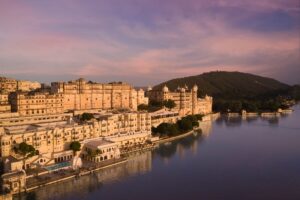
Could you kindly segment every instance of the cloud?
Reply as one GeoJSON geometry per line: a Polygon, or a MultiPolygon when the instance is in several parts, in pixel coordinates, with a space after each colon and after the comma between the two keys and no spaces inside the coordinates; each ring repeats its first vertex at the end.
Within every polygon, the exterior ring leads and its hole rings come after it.
{"type": "Polygon", "coordinates": [[[299,83],[295,72],[299,69],[299,44],[299,26],[294,23],[299,17],[299,8],[298,1],[269,0],[253,1],[248,0],[242,1],[235,0],[203,1],[190,0],[184,1],[175,0],[157,1],[146,1],[142,0],[138,3],[130,4],[131,1],[98,1],[91,4],[84,4],[80,1],[61,1],[60,8],[55,1],[34,3],[30,1],[17,3],[0,2],[0,26],[4,28],[0,30],[0,68],[2,74],[23,75],[42,78],[48,81],[49,75],[70,78],[68,77],[84,76],[113,81],[113,79],[135,81],[134,84],[141,85],[153,84],[172,78],[197,74],[213,70],[235,70],[261,74],[274,77],[290,83],[299,83]],[[17,13],[9,12],[14,9],[17,13]]]}

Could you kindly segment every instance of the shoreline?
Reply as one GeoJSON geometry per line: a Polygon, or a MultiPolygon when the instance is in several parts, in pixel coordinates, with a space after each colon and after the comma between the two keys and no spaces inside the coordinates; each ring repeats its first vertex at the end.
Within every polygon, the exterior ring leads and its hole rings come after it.
{"type": "Polygon", "coordinates": [[[27,192],[26,193],[45,186],[57,183],[61,183],[61,182],[75,178],[80,178],[78,177],[86,175],[91,174],[102,169],[108,168],[113,166],[121,164],[127,162],[127,158],[123,158],[118,161],[99,167],[95,167],[97,168],[86,171],[78,173],[75,173],[69,176],[55,180],[43,183],[41,183],[37,185],[26,188],[23,192],[27,192]]]}
{"type": "MultiPolygon", "coordinates": [[[[35,190],[39,188],[58,183],[61,183],[68,180],[73,179],[80,178],[80,176],[83,176],[91,174],[100,170],[103,169],[115,166],[121,164],[126,163],[128,158],[130,154],[137,152],[141,152],[149,150],[156,148],[158,144],[161,144],[177,140],[188,136],[194,133],[195,130],[199,130],[199,128],[187,132],[179,135],[166,138],[160,139],[154,142],[153,142],[151,146],[146,146],[139,149],[135,149],[124,153],[123,155],[124,157],[118,160],[108,164],[102,166],[96,167],[92,169],[82,170],[78,172],[74,172],[68,176],[64,177],[58,178],[54,180],[45,181],[45,182],[40,180],[40,183],[33,184],[25,189],[23,192],[27,193],[35,190]]],[[[41,176],[33,177],[36,178],[40,178],[44,176],[42,174],[41,176]]],[[[12,195],[16,195],[18,194],[14,194],[12,195]]],[[[47,175],[51,173],[46,174],[47,175]]],[[[56,175],[59,176],[61,175],[56,175]]]]}
{"type": "Polygon", "coordinates": [[[273,117],[280,117],[281,115],[285,115],[293,113],[295,111],[292,109],[282,109],[284,110],[280,110],[272,112],[270,111],[271,112],[264,111],[266,112],[240,112],[232,112],[224,113],[221,115],[224,115],[228,117],[260,117],[264,118],[273,117]]]}
{"type": "Polygon", "coordinates": [[[199,128],[192,130],[188,132],[175,136],[165,138],[161,139],[158,140],[153,143],[160,144],[170,142],[186,137],[194,133],[195,130],[199,130],[199,128]]]}
{"type": "MultiPolygon", "coordinates": [[[[42,179],[43,175],[37,176],[31,179],[36,179],[36,183],[32,184],[25,188],[22,192],[18,193],[12,194],[13,196],[18,194],[31,192],[37,189],[48,186],[49,185],[62,183],[69,180],[74,179],[80,178],[80,176],[82,176],[92,174],[100,170],[122,164],[127,162],[129,157],[133,153],[146,151],[151,150],[158,147],[159,144],[162,144],[170,142],[184,138],[192,134],[196,131],[201,129],[202,128],[198,127],[190,131],[175,136],[162,138],[152,142],[152,144],[146,145],[140,148],[138,148],[131,150],[126,151],[128,152],[123,153],[123,157],[110,163],[105,163],[104,162],[102,166],[95,166],[91,169],[83,168],[82,170],[76,171],[66,170],[62,170],[61,173],[56,174],[56,178],[58,179],[50,180],[42,179]],[[70,173],[69,175],[65,176],[66,173],[70,173]]],[[[43,177],[45,177],[50,174],[55,173],[51,172],[51,173],[44,174],[45,176],[43,177]]],[[[289,109],[290,113],[291,113],[295,110],[289,109]]],[[[257,117],[262,117],[258,112],[257,117]]],[[[247,115],[243,115],[239,113],[239,116],[245,116],[247,115]]],[[[282,115],[286,114],[285,112],[281,112],[282,115]]],[[[221,114],[217,112],[218,116],[221,114]]],[[[32,178],[28,178],[26,181],[28,180],[32,178]]],[[[210,118],[212,120],[211,115],[210,118]]],[[[202,120],[200,123],[203,122],[202,120]]]]}

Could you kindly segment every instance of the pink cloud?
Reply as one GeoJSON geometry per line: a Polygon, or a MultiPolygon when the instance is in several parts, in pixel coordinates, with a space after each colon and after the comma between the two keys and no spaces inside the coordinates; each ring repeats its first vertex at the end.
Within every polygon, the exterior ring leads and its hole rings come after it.
{"type": "MultiPolygon", "coordinates": [[[[230,22],[217,13],[209,13],[207,8],[214,6],[233,8],[242,8],[257,12],[283,10],[289,12],[299,11],[298,1],[269,0],[253,1],[226,0],[212,1],[192,1],[170,1],[174,13],[184,10],[185,6],[197,7],[205,13],[197,18],[183,16],[179,14],[174,16],[153,16],[149,20],[151,25],[137,20],[133,22],[125,19],[111,17],[106,18],[87,15],[67,15],[63,18],[47,13],[44,16],[41,10],[34,9],[27,5],[13,2],[0,4],[0,24],[3,28],[0,32],[0,61],[1,70],[7,73],[50,74],[57,74],[57,69],[61,69],[64,73],[79,76],[115,75],[122,76],[136,76],[144,79],[148,76],[159,76],[162,80],[167,78],[198,74],[202,72],[219,69],[226,70],[235,70],[251,72],[261,72],[263,68],[265,73],[273,67],[278,74],[280,66],[297,64],[299,49],[299,32],[291,31],[264,34],[249,30],[242,30],[231,26],[230,22]],[[69,30],[61,31],[67,29],[65,25],[73,26],[75,22],[75,33],[69,30]],[[91,30],[86,30],[82,24],[92,28],[91,30]],[[48,28],[59,25],[57,29],[48,28]],[[102,27],[104,22],[110,25],[102,27]],[[114,28],[105,32],[110,27],[114,28]],[[93,37],[88,37],[91,32],[93,37]],[[257,60],[256,64],[251,60],[257,60]]],[[[82,11],[79,2],[72,4],[71,11],[82,11]]],[[[246,16],[241,14],[241,18],[246,16]]]]}

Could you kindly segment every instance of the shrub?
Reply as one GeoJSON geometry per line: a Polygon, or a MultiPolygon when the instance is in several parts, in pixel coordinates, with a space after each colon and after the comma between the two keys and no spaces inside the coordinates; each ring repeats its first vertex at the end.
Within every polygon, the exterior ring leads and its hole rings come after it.
{"type": "Polygon", "coordinates": [[[137,105],[139,106],[137,107],[139,111],[148,110],[148,105],[144,104],[139,104],[141,105],[137,105]]]}
{"type": "Polygon", "coordinates": [[[188,119],[183,118],[182,120],[177,121],[178,126],[180,130],[184,131],[188,131],[193,129],[193,126],[192,121],[191,121],[188,119]]]}
{"type": "Polygon", "coordinates": [[[174,108],[176,105],[174,101],[170,99],[163,101],[163,103],[162,104],[166,107],[170,109],[174,108]]]}
{"type": "Polygon", "coordinates": [[[89,113],[84,113],[80,116],[80,120],[83,121],[88,121],[94,118],[93,114],[89,113]]]}
{"type": "Polygon", "coordinates": [[[30,145],[25,142],[21,142],[23,143],[20,143],[16,149],[16,153],[17,152],[23,155],[24,156],[28,155],[26,156],[30,157],[33,156],[37,153],[36,152],[35,148],[31,145],[30,145]]]}
{"type": "Polygon", "coordinates": [[[158,126],[156,128],[154,127],[151,128],[151,130],[154,135],[159,134],[165,136],[174,136],[179,134],[184,133],[193,129],[193,127],[198,127],[199,125],[198,119],[201,117],[202,119],[202,115],[197,116],[195,115],[189,115],[176,122],[178,123],[162,123],[158,126]]]}
{"type": "Polygon", "coordinates": [[[70,149],[74,151],[75,152],[80,150],[81,146],[80,142],[76,141],[74,141],[70,143],[70,149]]]}

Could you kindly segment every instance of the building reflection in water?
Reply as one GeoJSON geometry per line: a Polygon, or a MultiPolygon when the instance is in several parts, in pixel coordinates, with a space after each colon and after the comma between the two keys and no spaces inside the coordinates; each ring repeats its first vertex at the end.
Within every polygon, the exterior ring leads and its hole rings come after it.
{"type": "Polygon", "coordinates": [[[191,153],[195,155],[198,153],[198,146],[205,138],[209,136],[212,130],[212,121],[207,121],[205,122],[201,122],[200,125],[200,130],[196,131],[192,134],[184,138],[174,141],[170,143],[161,144],[158,148],[153,151],[153,155],[155,158],[155,156],[160,158],[164,160],[165,164],[168,164],[170,158],[177,154],[182,160],[185,156],[186,155],[190,155],[191,153]]]}
{"type": "Polygon", "coordinates": [[[267,122],[268,124],[272,126],[276,126],[278,125],[281,118],[286,118],[287,116],[288,115],[275,116],[261,117],[257,115],[258,116],[246,116],[248,117],[242,116],[235,116],[233,117],[223,116],[219,118],[215,121],[215,123],[217,126],[221,126],[225,125],[227,127],[239,127],[245,122],[249,123],[253,123],[259,121],[267,122]]]}
{"type": "Polygon", "coordinates": [[[73,199],[72,197],[80,198],[84,199],[87,194],[100,189],[105,184],[122,180],[128,178],[128,177],[146,173],[151,171],[152,167],[152,158],[157,157],[162,158],[167,163],[170,158],[177,153],[182,158],[191,151],[193,154],[197,154],[198,145],[211,133],[212,127],[212,122],[204,122],[200,124],[201,130],[198,131],[189,136],[172,142],[168,144],[161,144],[159,147],[152,151],[140,152],[134,154],[129,157],[127,162],[115,166],[100,170],[90,175],[79,177],[81,178],[69,180],[61,183],[46,186],[29,193],[18,196],[14,199],[29,200],[34,200],[43,199],[47,200],[60,199],[73,199]]]}
{"type": "Polygon", "coordinates": [[[152,151],[147,151],[149,152],[137,153],[130,157],[127,162],[111,167],[104,169],[98,171],[90,175],[84,176],[64,182],[47,186],[36,190],[27,194],[16,197],[16,199],[29,200],[34,200],[43,199],[47,200],[58,199],[72,199],[72,197],[76,197],[77,200],[81,196],[83,200],[85,195],[99,189],[105,184],[112,182],[121,180],[126,178],[130,176],[142,174],[151,171],[152,163],[152,151]]]}
{"type": "Polygon", "coordinates": [[[202,136],[207,137],[211,134],[212,130],[212,123],[214,122],[210,121],[204,121],[206,122],[202,122],[199,124],[199,128],[201,129],[202,136]]]}

